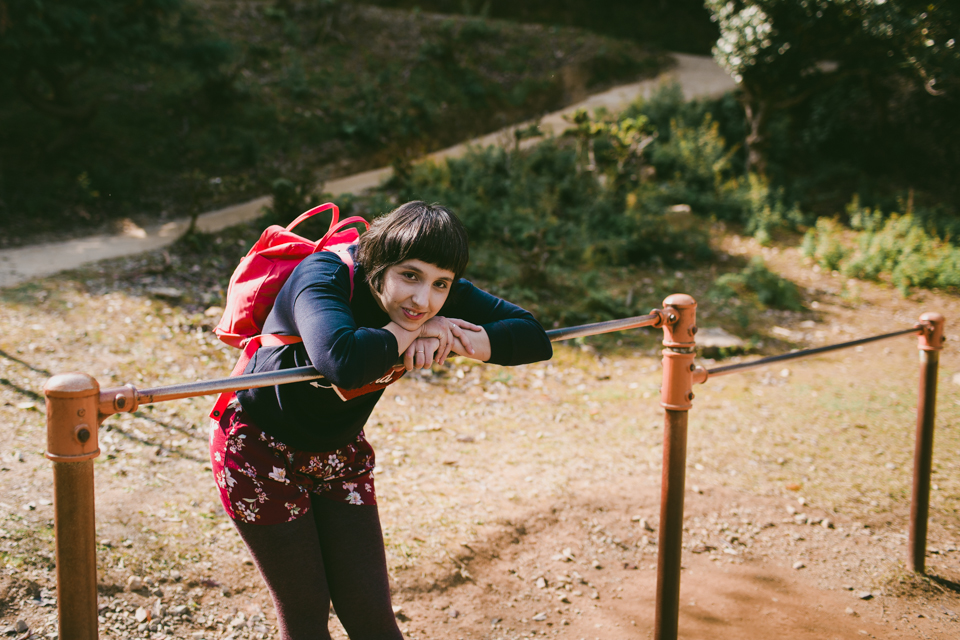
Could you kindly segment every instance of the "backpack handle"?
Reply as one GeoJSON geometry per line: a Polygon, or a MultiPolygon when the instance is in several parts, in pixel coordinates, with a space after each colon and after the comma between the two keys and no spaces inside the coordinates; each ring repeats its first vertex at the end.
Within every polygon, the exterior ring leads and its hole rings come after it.
{"type": "Polygon", "coordinates": [[[309,210],[303,213],[287,226],[286,230],[291,231],[298,225],[305,220],[321,212],[332,209],[332,214],[331,227],[337,224],[339,217],[339,209],[334,203],[325,203],[309,210]]]}
{"type": "Polygon", "coordinates": [[[363,218],[359,216],[353,216],[338,222],[336,220],[332,221],[331,225],[326,234],[319,240],[317,242],[316,246],[320,248],[324,247],[328,239],[343,228],[352,224],[357,224],[362,223],[368,231],[369,227],[369,223],[363,218]]]}
{"type": "Polygon", "coordinates": [[[341,221],[339,219],[339,209],[334,203],[325,203],[309,210],[300,215],[286,227],[286,230],[291,231],[299,224],[305,220],[321,212],[332,209],[332,218],[329,229],[326,233],[316,244],[317,248],[322,248],[330,237],[348,225],[361,223],[369,230],[369,223],[363,218],[359,216],[353,216],[341,221]]]}

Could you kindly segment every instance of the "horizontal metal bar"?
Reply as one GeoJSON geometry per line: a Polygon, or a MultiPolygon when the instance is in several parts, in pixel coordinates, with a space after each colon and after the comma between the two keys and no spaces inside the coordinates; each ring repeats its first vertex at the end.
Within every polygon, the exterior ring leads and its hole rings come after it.
{"type": "Polygon", "coordinates": [[[553,342],[582,337],[655,325],[660,323],[661,315],[659,310],[655,310],[647,315],[571,327],[551,330],[546,332],[549,339],[553,342]]]}
{"type": "MultiPolygon", "coordinates": [[[[200,382],[188,383],[145,389],[137,392],[138,404],[145,404],[227,392],[321,379],[323,376],[312,367],[308,366],[272,372],[264,372],[200,382]]],[[[547,334],[551,341],[556,341],[629,329],[657,324],[661,319],[658,311],[647,315],[548,331],[547,334]]]]}
{"type": "Polygon", "coordinates": [[[177,384],[138,391],[139,404],[145,404],[227,392],[320,379],[324,377],[312,367],[306,366],[272,372],[263,372],[200,382],[177,384]]]}
{"type": "Polygon", "coordinates": [[[765,358],[750,362],[734,364],[707,370],[707,379],[720,376],[756,369],[764,366],[801,358],[810,357],[828,352],[850,348],[865,344],[884,340],[909,334],[915,334],[923,330],[919,327],[911,328],[891,333],[874,336],[843,343],[799,351],[765,358]]]}

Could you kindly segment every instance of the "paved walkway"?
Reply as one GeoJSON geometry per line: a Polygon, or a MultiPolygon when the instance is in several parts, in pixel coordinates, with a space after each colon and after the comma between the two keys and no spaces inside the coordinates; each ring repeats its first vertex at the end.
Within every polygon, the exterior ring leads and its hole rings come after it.
{"type": "MultiPolygon", "coordinates": [[[[101,235],[55,243],[48,243],[0,251],[0,287],[10,287],[30,279],[50,275],[100,260],[138,254],[168,246],[188,229],[189,219],[185,218],[146,229],[134,228],[119,235],[101,235]]],[[[686,98],[717,96],[735,87],[734,82],[710,57],[674,54],[677,66],[656,78],[613,88],[546,116],[540,120],[542,130],[548,134],[558,135],[570,126],[563,118],[581,107],[591,111],[603,106],[612,111],[622,110],[639,96],[648,96],[664,81],[678,81],[686,98]]],[[[271,203],[270,195],[200,215],[196,226],[202,232],[214,232],[258,217],[263,207],[271,203]]],[[[325,182],[324,191],[336,196],[346,193],[354,193],[377,187],[391,176],[392,170],[386,167],[325,182]]],[[[429,158],[437,160],[462,156],[470,146],[513,145],[515,126],[430,154],[429,158]]]]}

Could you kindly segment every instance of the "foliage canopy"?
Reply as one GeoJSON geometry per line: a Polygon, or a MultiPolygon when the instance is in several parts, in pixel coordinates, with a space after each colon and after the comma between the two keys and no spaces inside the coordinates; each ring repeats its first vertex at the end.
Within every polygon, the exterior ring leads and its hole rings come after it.
{"type": "Polygon", "coordinates": [[[916,93],[916,89],[933,96],[950,96],[955,105],[960,87],[960,7],[952,0],[707,0],[706,4],[721,31],[714,51],[715,58],[740,83],[750,128],[748,165],[765,172],[768,148],[767,129],[773,114],[805,103],[809,109],[831,109],[836,119],[841,121],[850,109],[882,111],[872,118],[880,121],[869,134],[874,138],[902,132],[883,131],[889,118],[903,115],[902,103],[919,103],[920,110],[932,108],[916,93]]]}
{"type": "Polygon", "coordinates": [[[226,43],[205,33],[190,5],[183,0],[0,0],[0,77],[12,85],[25,100],[42,112],[66,122],[83,123],[89,121],[95,112],[98,98],[77,88],[78,81],[92,68],[127,71],[139,66],[154,64],[169,66],[187,65],[211,78],[219,72],[219,66],[229,58],[229,48],[226,43]]]}

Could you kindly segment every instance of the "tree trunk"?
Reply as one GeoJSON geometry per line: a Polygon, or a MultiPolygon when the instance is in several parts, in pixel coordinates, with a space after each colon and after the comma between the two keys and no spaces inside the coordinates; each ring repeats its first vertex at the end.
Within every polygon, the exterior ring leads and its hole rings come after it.
{"type": "Polygon", "coordinates": [[[745,140],[746,160],[745,172],[748,174],[752,172],[762,176],[766,175],[767,164],[763,149],[765,142],[765,135],[766,121],[769,109],[768,101],[756,98],[747,88],[743,87],[741,94],[741,102],[743,106],[748,126],[748,132],[745,140]]]}

